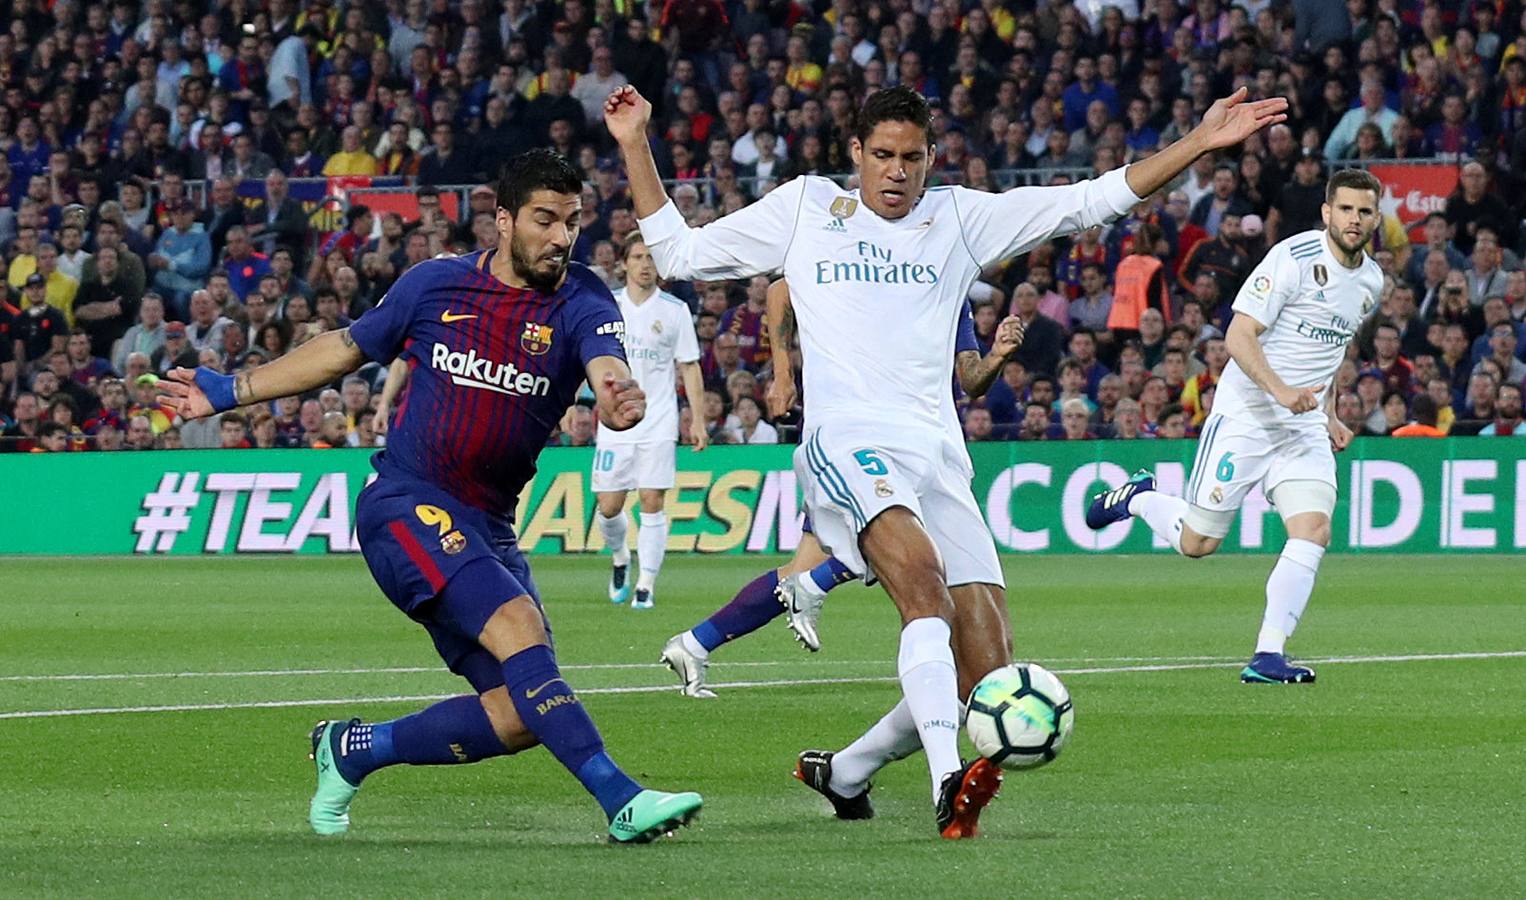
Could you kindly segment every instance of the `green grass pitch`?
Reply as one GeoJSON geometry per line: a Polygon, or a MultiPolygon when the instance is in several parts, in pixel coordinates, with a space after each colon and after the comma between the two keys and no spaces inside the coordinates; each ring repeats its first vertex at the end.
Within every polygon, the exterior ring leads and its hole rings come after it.
{"type": "Polygon", "coordinates": [[[799,652],[780,622],[716,654],[710,674],[721,695],[710,703],[681,698],[655,660],[665,639],[705,615],[772,560],[670,557],[651,613],[612,608],[603,597],[604,560],[548,558],[533,562],[563,659],[617,760],[651,786],[701,790],[708,804],[695,827],[652,847],[607,847],[598,808],[542,750],[467,767],[392,769],[370,778],[356,801],[350,835],[320,840],[305,825],[311,778],[305,734],[319,717],[392,718],[462,688],[434,658],[428,638],[379,596],[359,559],[0,560],[0,896],[422,897],[1153,896],[1519,896],[1526,892],[1520,837],[1526,830],[1525,610],[1519,558],[1331,556],[1293,649],[1320,669],[1314,687],[1241,686],[1235,676],[1255,637],[1270,558],[1034,558],[1006,560],[1019,655],[1049,664],[1070,686],[1079,713],[1073,742],[1051,767],[1013,775],[983,819],[983,838],[955,844],[935,838],[921,756],[894,765],[876,783],[877,820],[843,824],[788,773],[800,748],[842,746],[895,702],[896,619],[884,594],[852,586],[833,595],[824,620],[821,654],[799,652]],[[196,707],[22,718],[16,712],[196,707]],[[132,677],[57,679],[75,673],[132,677]]]}

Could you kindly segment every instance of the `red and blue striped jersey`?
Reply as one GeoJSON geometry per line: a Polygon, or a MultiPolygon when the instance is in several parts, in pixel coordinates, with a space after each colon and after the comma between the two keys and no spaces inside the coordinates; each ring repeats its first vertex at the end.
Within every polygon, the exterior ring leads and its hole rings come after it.
{"type": "Polygon", "coordinates": [[[573,262],[561,287],[552,294],[510,287],[491,274],[489,264],[495,251],[481,251],[464,256],[424,261],[406,272],[375,308],[363,314],[349,330],[366,356],[386,365],[399,356],[409,362],[410,382],[388,433],[386,449],[373,458],[378,474],[435,484],[465,502],[509,522],[520,491],[534,475],[536,459],[586,376],[586,363],[600,355],[625,359],[622,342],[624,323],[611,293],[593,273],[573,262]]]}

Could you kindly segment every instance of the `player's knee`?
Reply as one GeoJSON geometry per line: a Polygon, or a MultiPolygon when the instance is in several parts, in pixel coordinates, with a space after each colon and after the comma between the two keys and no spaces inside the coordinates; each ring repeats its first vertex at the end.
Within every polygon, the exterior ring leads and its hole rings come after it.
{"type": "Polygon", "coordinates": [[[1202,558],[1210,555],[1218,550],[1222,542],[1220,538],[1210,537],[1189,532],[1185,530],[1181,538],[1181,551],[1184,556],[1191,558],[1202,558]]]}
{"type": "Polygon", "coordinates": [[[1292,517],[1287,524],[1288,534],[1290,538],[1300,539],[1317,544],[1322,547],[1328,547],[1331,539],[1331,523],[1328,517],[1315,514],[1306,514],[1292,517]]]}
{"type": "Polygon", "coordinates": [[[501,605],[487,621],[478,637],[478,642],[501,662],[529,647],[548,643],[544,619],[539,608],[528,595],[521,595],[501,605]]]}
{"type": "Polygon", "coordinates": [[[620,515],[623,511],[625,499],[625,492],[601,492],[596,495],[596,502],[599,513],[607,519],[620,515]]]}
{"type": "Polygon", "coordinates": [[[639,503],[641,511],[647,514],[661,512],[664,508],[666,491],[643,489],[639,493],[639,503]]]}

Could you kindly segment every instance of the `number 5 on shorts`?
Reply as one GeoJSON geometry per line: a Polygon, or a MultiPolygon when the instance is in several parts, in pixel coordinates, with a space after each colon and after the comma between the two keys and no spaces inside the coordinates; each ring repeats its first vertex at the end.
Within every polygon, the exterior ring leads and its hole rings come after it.
{"type": "Polygon", "coordinates": [[[1220,460],[1216,469],[1216,476],[1218,481],[1227,483],[1233,479],[1235,467],[1231,459],[1234,452],[1226,452],[1220,460]]]}
{"type": "Polygon", "coordinates": [[[877,451],[871,448],[857,451],[853,454],[855,460],[866,475],[873,476],[881,476],[887,474],[888,469],[882,460],[876,455],[877,451]]]}

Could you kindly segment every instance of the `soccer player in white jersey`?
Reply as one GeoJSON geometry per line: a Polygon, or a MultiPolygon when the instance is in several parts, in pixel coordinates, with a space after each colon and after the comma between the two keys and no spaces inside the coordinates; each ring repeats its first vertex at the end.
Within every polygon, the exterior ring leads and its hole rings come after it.
{"type": "Polygon", "coordinates": [[[795,456],[809,510],[821,544],[858,574],[872,573],[885,586],[903,620],[897,669],[905,703],[874,727],[915,731],[926,753],[939,832],[950,838],[973,836],[979,812],[995,793],[1000,773],[984,759],[965,765],[958,756],[960,708],[953,646],[1007,640],[1001,568],[969,483],[970,467],[950,392],[959,309],[982,269],[1050,239],[1116,219],[1177,175],[1201,154],[1238,143],[1257,129],[1285,119],[1283,98],[1246,103],[1244,90],[1212,106],[1194,133],[1144,161],[1074,185],[1020,188],[996,195],[950,186],[923,191],[931,154],[927,100],[906,87],[890,88],[869,96],[850,145],[861,187],[848,192],[826,178],[804,176],[779,186],[757,202],[701,228],[689,228],[663,191],[646,136],[651,106],[630,87],[615,92],[606,104],[606,123],[625,156],[635,208],[660,273],[668,277],[718,279],[781,272],[788,278],[803,351],[806,442],[795,456]],[[948,585],[981,585],[980,601],[955,602],[948,585]]]}
{"type": "MultiPolygon", "coordinates": [[[[597,500],[596,521],[606,546],[613,552],[608,595],[611,602],[622,605],[628,598],[632,609],[652,609],[655,583],[663,562],[669,534],[664,508],[666,491],[674,486],[678,418],[675,365],[690,400],[704,396],[698,342],[688,305],[658,287],[656,267],[646,244],[635,234],[627,244],[625,254],[626,286],[615,294],[625,324],[624,345],[634,380],[647,392],[647,417],[633,428],[618,432],[599,428],[591,479],[597,500]],[[634,598],[630,597],[626,497],[630,490],[639,490],[640,527],[637,539],[639,569],[634,598]]],[[[709,441],[702,418],[696,417],[690,430],[695,451],[703,450],[709,441]]]]}
{"type": "Polygon", "coordinates": [[[1215,553],[1251,487],[1260,485],[1284,522],[1289,537],[1266,583],[1266,607],[1253,658],[1240,672],[1245,683],[1313,683],[1314,670],[1288,662],[1284,647],[1307,606],[1330,534],[1337,489],[1334,452],[1347,447],[1353,434],[1336,416],[1334,377],[1361,322],[1376,306],[1385,280],[1381,268],[1362,250],[1380,222],[1381,183],[1365,170],[1345,169],[1330,177],[1322,210],[1324,228],[1296,234],[1273,247],[1248,278],[1236,298],[1226,341],[1231,357],[1218,386],[1212,412],[1204,423],[1184,499],[1156,491],[1152,474],[1143,471],[1122,486],[1094,498],[1086,519],[1098,530],[1136,514],[1182,555],[1195,558],[1215,553]]]}

